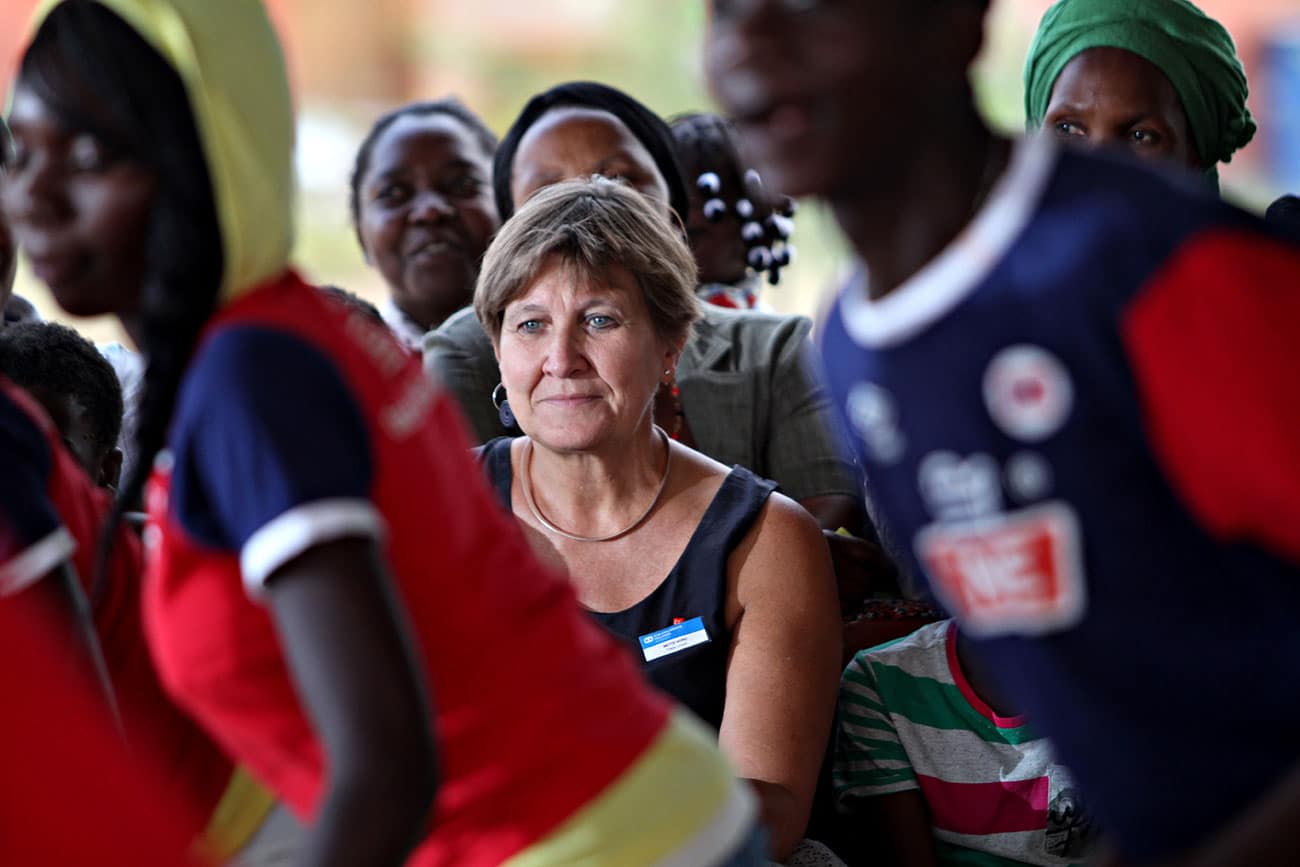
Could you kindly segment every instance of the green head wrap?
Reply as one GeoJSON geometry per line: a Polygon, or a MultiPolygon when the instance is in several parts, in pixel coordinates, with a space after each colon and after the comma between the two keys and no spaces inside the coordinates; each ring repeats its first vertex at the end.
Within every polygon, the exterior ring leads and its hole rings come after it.
{"type": "Polygon", "coordinates": [[[1245,74],[1228,31],[1187,0],[1060,0],[1045,13],[1029,52],[1024,73],[1026,118],[1030,129],[1041,127],[1056,80],[1066,65],[1080,53],[1093,48],[1108,47],[1126,50],[1146,59],[1164,73],[1178,94],[1200,157],[1206,162],[1211,179],[1217,182],[1216,163],[1230,161],[1232,154],[1251,140],[1257,128],[1246,105],[1248,90],[1245,74]]]}

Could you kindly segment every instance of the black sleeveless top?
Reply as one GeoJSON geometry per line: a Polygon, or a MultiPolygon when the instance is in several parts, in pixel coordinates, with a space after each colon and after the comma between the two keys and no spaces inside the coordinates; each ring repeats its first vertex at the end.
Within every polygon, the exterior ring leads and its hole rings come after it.
{"type": "MultiPolygon", "coordinates": [[[[589,611],[589,615],[630,648],[644,667],[648,680],[715,729],[720,727],[725,701],[726,670],[731,638],[725,615],[728,557],[747,534],[777,484],[760,478],[743,467],[735,466],[724,480],[668,577],[642,601],[624,611],[609,613],[589,611]],[[646,663],[639,637],[696,617],[700,618],[710,640],[646,663]]],[[[511,511],[512,474],[509,438],[493,439],[479,449],[480,460],[503,505],[511,511]]]]}

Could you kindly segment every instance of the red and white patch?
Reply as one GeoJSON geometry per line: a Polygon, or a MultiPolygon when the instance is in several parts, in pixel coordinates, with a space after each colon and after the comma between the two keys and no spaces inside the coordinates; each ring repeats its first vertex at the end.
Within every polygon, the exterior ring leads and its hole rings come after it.
{"type": "Polygon", "coordinates": [[[1073,388],[1067,369],[1056,357],[1039,347],[1021,344],[1005,348],[994,357],[985,373],[983,384],[985,404],[995,424],[1007,434],[1022,441],[1036,442],[1046,439],[1062,427],[1069,415],[1073,401],[1073,388]]]}
{"type": "Polygon", "coordinates": [[[1057,501],[976,521],[932,524],[918,532],[915,542],[917,555],[930,576],[933,588],[940,601],[971,635],[1039,634],[1067,628],[1082,619],[1086,606],[1086,585],[1082,562],[1079,524],[1071,507],[1057,501]]]}

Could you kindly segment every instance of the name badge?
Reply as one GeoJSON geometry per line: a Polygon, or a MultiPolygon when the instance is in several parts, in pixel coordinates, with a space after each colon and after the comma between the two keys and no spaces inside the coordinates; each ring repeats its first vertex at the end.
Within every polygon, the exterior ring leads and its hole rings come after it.
{"type": "Polygon", "coordinates": [[[709,637],[700,617],[696,617],[663,629],[640,636],[639,641],[645,660],[649,662],[710,641],[709,637]]]}

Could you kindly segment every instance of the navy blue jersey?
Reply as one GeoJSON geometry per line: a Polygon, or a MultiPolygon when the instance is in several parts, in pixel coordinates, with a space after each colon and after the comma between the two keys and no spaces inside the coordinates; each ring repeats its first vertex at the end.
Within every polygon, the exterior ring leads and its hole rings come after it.
{"type": "Polygon", "coordinates": [[[1145,859],[1184,850],[1246,805],[1300,758],[1300,328],[1300,254],[1268,237],[1254,219],[1181,182],[1113,158],[1075,154],[1041,139],[1022,143],[988,203],[958,239],[906,283],[880,300],[870,302],[864,273],[843,291],[824,328],[825,368],[868,475],[868,486],[892,536],[1003,677],[1006,693],[1052,738],[1102,821],[1127,855],[1145,859]]]}
{"type": "Polygon", "coordinates": [[[257,593],[267,575],[311,545],[344,535],[379,537],[382,523],[369,500],[373,480],[371,439],[360,408],[334,362],[317,347],[298,336],[259,324],[224,329],[205,345],[201,364],[195,365],[181,390],[169,438],[172,453],[171,498],[173,516],[193,538],[214,550],[240,554],[245,582],[257,593]]]}

